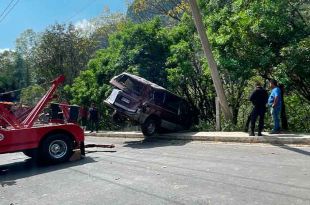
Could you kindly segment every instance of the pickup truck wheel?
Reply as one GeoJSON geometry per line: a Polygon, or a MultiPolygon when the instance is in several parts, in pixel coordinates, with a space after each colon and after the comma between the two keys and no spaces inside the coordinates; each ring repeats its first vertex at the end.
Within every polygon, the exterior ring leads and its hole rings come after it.
{"type": "Polygon", "coordinates": [[[40,148],[40,155],[44,161],[55,163],[58,163],[66,161],[70,158],[73,152],[73,142],[71,138],[67,135],[63,134],[52,134],[54,135],[49,135],[42,143],[41,147],[40,148]]]}
{"type": "Polygon", "coordinates": [[[141,123],[141,127],[142,133],[146,136],[151,136],[155,134],[157,132],[158,128],[158,123],[155,119],[151,118],[147,119],[142,125],[141,123]]]}

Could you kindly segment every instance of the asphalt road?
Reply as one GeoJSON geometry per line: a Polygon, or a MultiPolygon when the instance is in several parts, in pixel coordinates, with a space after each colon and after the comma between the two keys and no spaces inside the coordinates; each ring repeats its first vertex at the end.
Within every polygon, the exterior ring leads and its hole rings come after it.
{"type": "Polygon", "coordinates": [[[104,143],[106,144],[115,143],[116,149],[88,148],[87,157],[81,160],[52,166],[39,166],[20,153],[0,155],[0,205],[22,205],[49,204],[56,205],[79,204],[84,205],[143,204],[188,204],[231,205],[254,204],[273,205],[310,204],[310,147],[300,146],[283,146],[256,144],[229,144],[219,143],[153,140],[144,142],[138,139],[88,138],[88,142],[104,143]]]}

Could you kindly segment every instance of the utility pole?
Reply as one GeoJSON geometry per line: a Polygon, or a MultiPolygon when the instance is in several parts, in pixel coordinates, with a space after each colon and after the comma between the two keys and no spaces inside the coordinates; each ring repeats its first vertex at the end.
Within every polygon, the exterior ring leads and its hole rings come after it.
{"type": "Polygon", "coordinates": [[[219,74],[217,67],[217,65],[213,56],[210,44],[208,40],[202,20],[202,16],[199,10],[196,0],[189,0],[190,5],[195,24],[200,38],[201,42],[205,55],[207,58],[208,64],[211,71],[211,75],[215,88],[218,97],[223,111],[224,116],[226,120],[232,120],[232,113],[229,107],[222,83],[219,74]]]}

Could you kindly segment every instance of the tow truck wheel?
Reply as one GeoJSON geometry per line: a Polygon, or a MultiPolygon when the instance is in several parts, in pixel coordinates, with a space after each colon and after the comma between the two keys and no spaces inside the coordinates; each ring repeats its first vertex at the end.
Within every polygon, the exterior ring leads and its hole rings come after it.
{"type": "Polygon", "coordinates": [[[73,152],[73,142],[72,140],[68,135],[64,134],[53,134],[44,139],[40,148],[40,155],[44,161],[55,163],[63,162],[68,160],[71,156],[73,152]]]}
{"type": "Polygon", "coordinates": [[[142,133],[146,136],[151,136],[155,134],[157,132],[158,128],[158,123],[154,118],[151,118],[147,119],[142,125],[141,123],[141,127],[142,133]]]}

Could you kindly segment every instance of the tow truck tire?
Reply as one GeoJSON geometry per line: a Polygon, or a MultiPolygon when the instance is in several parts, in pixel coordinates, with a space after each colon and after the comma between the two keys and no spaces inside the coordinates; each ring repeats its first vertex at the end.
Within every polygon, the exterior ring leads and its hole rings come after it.
{"type": "Polygon", "coordinates": [[[43,141],[40,147],[40,155],[41,161],[55,163],[59,163],[67,161],[72,155],[73,153],[73,140],[69,136],[65,134],[60,133],[58,134],[53,134],[46,137],[43,141]]]}
{"type": "Polygon", "coordinates": [[[141,123],[141,129],[143,134],[148,137],[154,135],[156,132],[157,134],[158,128],[158,123],[156,119],[152,118],[148,118],[142,125],[141,123]]]}

